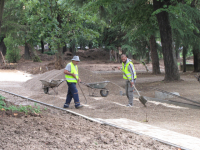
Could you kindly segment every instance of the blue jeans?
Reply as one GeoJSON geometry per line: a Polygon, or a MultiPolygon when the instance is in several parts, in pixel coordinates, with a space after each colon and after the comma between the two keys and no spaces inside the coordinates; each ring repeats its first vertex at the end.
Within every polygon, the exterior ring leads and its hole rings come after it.
{"type": "Polygon", "coordinates": [[[74,99],[75,107],[79,106],[80,104],[79,100],[78,91],[76,87],[76,83],[71,83],[67,82],[68,86],[68,93],[66,99],[66,103],[64,104],[69,106],[72,99],[73,98],[74,99]]]}

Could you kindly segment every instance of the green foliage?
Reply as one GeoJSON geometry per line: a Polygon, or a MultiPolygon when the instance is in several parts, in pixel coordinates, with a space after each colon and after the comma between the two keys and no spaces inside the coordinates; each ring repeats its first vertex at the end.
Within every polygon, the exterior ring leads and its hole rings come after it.
{"type": "Polygon", "coordinates": [[[16,39],[15,39],[10,35],[6,38],[4,38],[4,42],[6,46],[7,49],[6,58],[8,61],[8,62],[13,63],[19,62],[18,61],[20,58],[20,49],[18,47],[18,43],[17,45],[16,39]]]}
{"type": "Polygon", "coordinates": [[[52,51],[48,51],[44,52],[44,54],[51,55],[55,55],[57,52],[57,50],[50,50],[52,51]]]}
{"type": "Polygon", "coordinates": [[[40,39],[44,39],[45,42],[51,44],[51,49],[54,50],[61,50],[61,49],[66,43],[70,43],[70,41],[74,39],[77,41],[77,40],[80,36],[84,36],[84,39],[89,40],[91,40],[98,36],[98,32],[89,28],[83,24],[95,24],[95,23],[97,19],[96,15],[92,14],[90,15],[88,10],[83,11],[83,8],[78,7],[74,2],[74,0],[65,1],[61,1],[53,0],[52,1],[46,0],[41,1],[39,0],[31,1],[21,0],[23,1],[26,8],[24,11],[25,11],[26,16],[27,24],[30,25],[30,31],[28,32],[28,36],[27,36],[29,40],[31,39],[33,40],[37,38],[40,39]]]}
{"type": "Polygon", "coordinates": [[[40,113],[40,105],[39,105],[36,103],[34,103],[35,109],[34,107],[32,111],[36,113],[40,113]]]}
{"type": "Polygon", "coordinates": [[[40,57],[36,55],[32,58],[33,62],[41,62],[40,58],[38,58],[40,57]]]}
{"type": "Polygon", "coordinates": [[[25,114],[32,113],[37,113],[37,114],[41,112],[41,109],[39,105],[35,103],[34,106],[35,107],[29,106],[16,106],[12,105],[8,107],[4,101],[2,100],[6,99],[4,97],[0,95],[0,110],[6,110],[4,111],[9,110],[21,112],[24,112],[25,114]]]}
{"type": "Polygon", "coordinates": [[[0,110],[5,107],[6,107],[6,103],[2,100],[6,99],[4,97],[0,95],[0,110]]]}
{"type": "MultiPolygon", "coordinates": [[[[66,1],[60,0],[24,0],[16,1],[12,0],[10,1],[6,1],[4,12],[3,23],[2,28],[3,34],[11,34],[14,39],[20,39],[14,43],[23,44],[26,40],[26,43],[38,43],[42,40],[46,43],[50,43],[52,51],[44,52],[49,55],[55,55],[56,51],[57,50],[61,51],[63,46],[66,44],[84,47],[86,46],[100,47],[104,46],[108,50],[117,50],[118,47],[122,47],[123,51],[130,52],[139,57],[144,56],[149,50],[149,36],[154,35],[157,41],[160,40],[160,35],[156,14],[165,11],[169,13],[170,22],[173,34],[173,39],[176,45],[176,49],[182,45],[189,45],[198,47],[198,43],[200,43],[200,36],[199,32],[200,26],[199,22],[200,18],[199,3],[195,3],[195,8],[191,6],[191,0],[185,0],[183,4],[182,2],[177,0],[170,0],[171,4],[164,1],[160,9],[154,10],[154,4],[152,0],[97,0],[70,0],[66,1]]],[[[158,46],[159,57],[162,57],[162,51],[160,46],[158,46]]],[[[40,61],[39,57],[35,57],[32,61],[40,61]]],[[[12,54],[11,57],[15,57],[12,54]]]]}

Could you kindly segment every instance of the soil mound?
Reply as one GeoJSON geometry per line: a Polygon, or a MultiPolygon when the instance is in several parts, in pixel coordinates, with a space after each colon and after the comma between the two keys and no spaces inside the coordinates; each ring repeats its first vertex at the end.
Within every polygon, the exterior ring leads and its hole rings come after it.
{"type": "MultiPolygon", "coordinates": [[[[22,85],[27,89],[32,90],[30,91],[35,91],[37,92],[42,90],[42,85],[40,80],[44,80],[49,81],[53,79],[55,80],[60,79],[65,79],[64,73],[64,69],[60,70],[52,70],[36,76],[30,80],[29,80],[22,85]]],[[[86,70],[81,67],[79,67],[79,71],[80,77],[82,81],[83,82],[88,83],[101,82],[106,80],[100,76],[96,73],[94,73],[88,70],[86,70]]],[[[105,87],[110,91],[110,94],[119,94],[119,92],[122,88],[111,82],[105,87]]],[[[66,93],[67,85],[62,83],[58,88],[59,93],[66,93]]]]}
{"type": "MultiPolygon", "coordinates": [[[[97,60],[109,61],[109,52],[106,51],[102,49],[92,49],[88,50],[78,50],[78,52],[76,52],[76,56],[77,55],[79,56],[81,61],[90,60],[95,60],[99,61],[97,60]]],[[[64,56],[65,60],[70,60],[72,57],[73,56],[71,52],[65,52],[64,56]]]]}

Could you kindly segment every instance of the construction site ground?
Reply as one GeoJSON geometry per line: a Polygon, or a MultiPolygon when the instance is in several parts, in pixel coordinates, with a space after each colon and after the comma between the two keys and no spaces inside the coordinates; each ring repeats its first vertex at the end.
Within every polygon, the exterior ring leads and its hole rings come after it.
{"type": "MultiPolygon", "coordinates": [[[[81,103],[85,106],[81,109],[75,109],[73,101],[71,103],[69,110],[94,118],[103,119],[116,119],[125,118],[129,120],[135,121],[173,131],[183,134],[195,137],[200,138],[200,110],[161,103],[148,101],[146,109],[139,101],[137,97],[134,98],[134,106],[129,108],[124,106],[129,103],[126,96],[121,96],[119,91],[125,92],[124,88],[125,83],[120,72],[115,68],[122,65],[119,63],[95,63],[95,61],[84,61],[79,63],[79,71],[80,77],[83,82],[89,83],[105,81],[111,81],[107,87],[109,94],[107,97],[101,97],[97,89],[92,97],[88,94],[92,92],[87,90],[89,89],[80,83],[80,85],[87,99],[87,104],[85,104],[85,99],[78,84],[77,86],[81,103]]],[[[49,94],[44,94],[40,80],[64,79],[63,70],[51,70],[43,66],[48,65],[49,61],[42,63],[32,63],[28,66],[32,71],[35,67],[39,68],[36,75],[24,73],[23,65],[21,65],[18,69],[23,71],[13,70],[1,70],[0,89],[12,92],[21,95],[56,106],[61,107],[64,105],[68,88],[66,82],[63,82],[58,88],[58,95],[55,95],[54,91],[50,89],[49,94]]],[[[199,95],[200,97],[200,85],[194,76],[196,74],[192,72],[182,73],[180,72],[182,80],[177,82],[166,82],[162,81],[164,78],[164,67],[161,61],[161,68],[162,74],[158,75],[153,75],[149,72],[147,73],[144,66],[140,64],[135,64],[138,77],[136,81],[136,86],[142,95],[150,97],[154,97],[155,92],[152,88],[158,88],[170,92],[178,92],[181,96],[186,97],[195,101],[200,102],[199,95]]],[[[115,134],[122,131],[120,130],[107,127],[101,128],[106,132],[110,131],[115,134]]],[[[54,125],[54,119],[56,123],[64,115],[52,115],[51,125],[54,125]]],[[[4,96],[9,100],[17,104],[17,98],[13,99],[7,94],[0,92],[0,94],[4,96]]],[[[89,123],[89,125],[84,124],[88,130],[94,126],[101,130],[95,123],[89,123]]],[[[76,123],[81,118],[77,117],[73,117],[76,123]]],[[[151,64],[147,64],[150,71],[151,69],[151,64]]],[[[156,149],[160,149],[163,147],[159,145],[156,149]]],[[[125,132],[125,136],[129,136],[129,133],[125,132]]],[[[115,149],[112,144],[109,148],[115,149]]],[[[173,147],[167,147],[166,149],[173,149],[173,147]]],[[[147,148],[152,149],[149,145],[147,145],[147,148]]],[[[129,147],[124,147],[127,149],[132,149],[129,147]]],[[[121,147],[123,150],[123,141],[121,147]]],[[[177,99],[177,101],[181,101],[181,99],[177,99]]],[[[84,122],[82,118],[80,122],[84,122]]],[[[137,95],[135,91],[135,95],[137,95]]],[[[59,122],[65,121],[63,120],[59,122]]]]}

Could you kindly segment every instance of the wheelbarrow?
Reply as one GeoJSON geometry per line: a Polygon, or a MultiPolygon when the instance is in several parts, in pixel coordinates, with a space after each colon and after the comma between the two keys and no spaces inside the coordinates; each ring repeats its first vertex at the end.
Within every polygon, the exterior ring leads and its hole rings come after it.
{"type": "Polygon", "coordinates": [[[88,91],[90,88],[92,90],[92,94],[91,95],[89,90],[89,95],[92,96],[94,96],[95,91],[98,89],[100,90],[100,95],[103,97],[107,97],[109,93],[109,90],[105,88],[110,81],[105,81],[101,82],[91,83],[79,82],[82,84],[88,87],[88,91]]]}
{"type": "Polygon", "coordinates": [[[57,87],[64,81],[66,80],[62,79],[60,80],[50,80],[49,82],[45,80],[40,80],[42,83],[42,87],[44,91],[45,94],[48,94],[49,92],[49,88],[52,88],[55,93],[58,94],[57,87]],[[56,89],[57,90],[54,89],[55,87],[56,89]]]}

